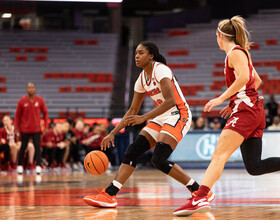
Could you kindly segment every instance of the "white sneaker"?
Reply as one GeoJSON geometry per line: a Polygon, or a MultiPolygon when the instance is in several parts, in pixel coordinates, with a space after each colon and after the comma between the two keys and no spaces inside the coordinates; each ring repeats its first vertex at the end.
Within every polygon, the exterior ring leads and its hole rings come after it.
{"type": "Polygon", "coordinates": [[[79,168],[77,164],[78,163],[73,163],[73,170],[79,170],[79,168]]]}
{"type": "Polygon", "coordinates": [[[23,175],[17,175],[17,182],[18,184],[22,184],[23,182],[23,175]]]}
{"type": "Polygon", "coordinates": [[[80,162],[77,163],[78,167],[79,170],[83,170],[84,167],[82,163],[80,162]]]}
{"type": "Polygon", "coordinates": [[[41,183],[42,179],[42,175],[36,175],[36,183],[41,183]]]}
{"type": "Polygon", "coordinates": [[[17,173],[19,174],[23,174],[23,166],[22,165],[18,165],[17,168],[17,173]]]}
{"type": "Polygon", "coordinates": [[[42,170],[40,165],[39,167],[37,164],[36,168],[36,172],[38,175],[41,174],[42,170]]]}

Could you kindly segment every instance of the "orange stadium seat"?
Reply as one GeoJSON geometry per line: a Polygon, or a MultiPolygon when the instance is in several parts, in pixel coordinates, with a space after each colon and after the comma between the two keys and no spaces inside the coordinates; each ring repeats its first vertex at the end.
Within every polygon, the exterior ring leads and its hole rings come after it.
{"type": "Polygon", "coordinates": [[[0,87],[0,93],[6,93],[7,92],[7,88],[5,87],[0,87]]]}
{"type": "Polygon", "coordinates": [[[197,91],[203,91],[204,89],[204,85],[194,85],[186,86],[180,85],[180,89],[181,87],[182,92],[185,96],[188,95],[196,95],[197,91]]]}
{"type": "Polygon", "coordinates": [[[25,49],[24,47],[24,52],[28,53],[32,53],[36,52],[36,48],[34,47],[26,47],[25,49]]]}
{"type": "Polygon", "coordinates": [[[187,50],[176,50],[172,51],[168,51],[167,54],[169,56],[184,56],[189,55],[189,51],[187,50]]]}
{"type": "Polygon", "coordinates": [[[266,41],[266,45],[277,45],[278,44],[277,39],[267,39],[266,41]]]}
{"type": "Polygon", "coordinates": [[[59,112],[59,117],[62,118],[76,118],[80,117],[84,118],[86,117],[86,113],[84,111],[80,112],[70,112],[63,111],[59,112]]]}
{"type": "Polygon", "coordinates": [[[196,68],[196,63],[179,63],[181,64],[177,63],[178,64],[174,63],[171,63],[167,65],[172,69],[183,69],[196,68]]]}
{"type": "Polygon", "coordinates": [[[211,92],[212,91],[221,90],[224,85],[226,85],[225,80],[214,80],[212,85],[210,87],[211,92]]]}
{"type": "Polygon", "coordinates": [[[225,64],[226,63],[217,62],[213,65],[217,68],[224,68],[225,64]]]}
{"type": "Polygon", "coordinates": [[[21,52],[21,48],[19,47],[10,47],[10,53],[20,53],[21,52]]]}
{"type": "Polygon", "coordinates": [[[87,41],[88,45],[97,45],[98,44],[98,40],[89,40],[87,41]]]}
{"type": "Polygon", "coordinates": [[[86,43],[86,41],[84,40],[77,39],[74,41],[75,45],[85,45],[86,43]]]}
{"type": "Polygon", "coordinates": [[[260,45],[257,43],[255,43],[251,45],[250,48],[252,50],[259,50],[260,49],[260,45]]]}
{"type": "Polygon", "coordinates": [[[189,30],[169,30],[168,33],[169,36],[178,36],[189,35],[190,34],[189,30]]]}
{"type": "Polygon", "coordinates": [[[224,76],[224,71],[213,71],[212,74],[214,76],[224,76]]]}
{"type": "Polygon", "coordinates": [[[38,53],[48,53],[49,49],[50,48],[44,47],[38,47],[37,50],[38,53]]]}
{"type": "Polygon", "coordinates": [[[263,63],[260,61],[253,61],[253,66],[255,67],[259,67],[263,66],[263,63]]]}
{"type": "Polygon", "coordinates": [[[72,91],[72,90],[71,86],[68,86],[64,87],[60,87],[59,90],[61,93],[67,93],[72,91]]]}
{"type": "Polygon", "coordinates": [[[5,83],[6,81],[6,77],[0,77],[0,83],[5,83]]]}
{"type": "Polygon", "coordinates": [[[110,82],[110,83],[114,82],[113,76],[112,73],[45,73],[44,76],[45,79],[53,79],[57,78],[66,79],[89,79],[90,84],[91,83],[95,83],[97,82],[102,83],[106,83],[110,82]]]}
{"type": "Polygon", "coordinates": [[[15,59],[17,61],[27,61],[27,56],[25,55],[21,55],[23,56],[16,56],[15,59]]]}
{"type": "Polygon", "coordinates": [[[47,61],[47,56],[35,56],[35,60],[38,61],[47,61]]]}
{"type": "Polygon", "coordinates": [[[110,92],[112,91],[112,87],[90,87],[85,86],[81,87],[77,87],[75,88],[75,92],[79,93],[90,92],[110,92]]]}

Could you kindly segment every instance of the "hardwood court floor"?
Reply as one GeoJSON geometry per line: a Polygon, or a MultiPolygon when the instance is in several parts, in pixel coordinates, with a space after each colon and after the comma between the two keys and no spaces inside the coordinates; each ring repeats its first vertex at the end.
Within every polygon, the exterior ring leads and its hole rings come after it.
{"type": "MultiPolygon", "coordinates": [[[[0,174],[0,219],[73,219],[124,220],[143,219],[147,220],[184,219],[207,220],[248,219],[261,219],[263,220],[274,219],[280,220],[280,173],[269,174],[258,177],[249,176],[244,170],[225,170],[222,176],[213,189],[216,195],[216,199],[212,203],[212,211],[205,214],[198,214],[188,217],[177,217],[172,215],[172,211],[184,204],[186,199],[190,194],[185,187],[158,171],[154,170],[137,170],[131,177],[120,192],[117,197],[119,205],[117,209],[101,209],[88,206],[83,202],[82,197],[91,194],[95,194],[102,188],[108,185],[115,175],[115,172],[107,172],[100,176],[92,176],[86,173],[68,173],[42,174],[41,179],[33,175],[23,175],[23,180],[15,174],[0,174]]],[[[187,170],[192,177],[200,182],[203,176],[204,170],[187,170]]]]}

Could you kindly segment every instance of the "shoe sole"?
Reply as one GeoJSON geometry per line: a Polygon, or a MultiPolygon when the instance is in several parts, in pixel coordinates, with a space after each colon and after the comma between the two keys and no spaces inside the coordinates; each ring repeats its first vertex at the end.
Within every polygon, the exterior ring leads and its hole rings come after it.
{"type": "Polygon", "coordinates": [[[174,212],[173,213],[174,215],[179,216],[189,216],[195,213],[205,213],[210,211],[211,209],[211,207],[209,206],[205,206],[194,210],[182,210],[174,212]]]}
{"type": "Polygon", "coordinates": [[[116,208],[117,206],[117,202],[113,203],[109,203],[97,201],[90,198],[83,198],[84,202],[91,206],[95,207],[108,208],[116,208]]]}

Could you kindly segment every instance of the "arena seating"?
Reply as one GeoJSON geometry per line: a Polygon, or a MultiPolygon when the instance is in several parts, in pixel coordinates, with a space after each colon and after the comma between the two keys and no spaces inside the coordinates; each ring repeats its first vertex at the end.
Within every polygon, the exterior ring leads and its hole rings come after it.
{"type": "Polygon", "coordinates": [[[18,99],[25,94],[26,83],[31,81],[36,83],[37,90],[37,94],[41,95],[45,100],[51,117],[58,117],[66,114],[67,111],[77,114],[77,112],[83,113],[87,117],[107,117],[109,113],[114,77],[118,39],[117,34],[95,34],[87,32],[80,32],[68,31],[64,32],[54,31],[23,31],[19,32],[0,32],[0,45],[1,49],[0,70],[0,112],[10,112],[12,116],[15,112],[18,99]]]}
{"type": "MultiPolygon", "coordinates": [[[[194,116],[200,116],[204,106],[208,100],[217,96],[226,89],[225,84],[223,71],[224,65],[225,53],[219,50],[216,40],[216,28],[219,21],[213,19],[210,23],[200,24],[191,24],[177,30],[164,30],[160,33],[148,33],[148,39],[156,43],[159,47],[162,54],[166,57],[168,65],[171,67],[177,79],[190,106],[194,116]],[[194,88],[201,88],[198,90],[194,88]]],[[[270,94],[274,93],[276,99],[280,104],[280,45],[278,44],[280,37],[280,33],[276,27],[280,27],[280,13],[268,13],[265,9],[256,14],[251,16],[247,19],[248,23],[248,29],[251,31],[253,44],[251,54],[255,68],[262,78],[264,83],[259,90],[260,94],[264,95],[267,101],[270,94]]],[[[154,107],[154,103],[147,97],[145,100],[145,111],[148,111],[154,107]]],[[[219,110],[226,106],[228,102],[216,108],[217,111],[207,115],[212,116],[218,115],[219,110]]]]}

